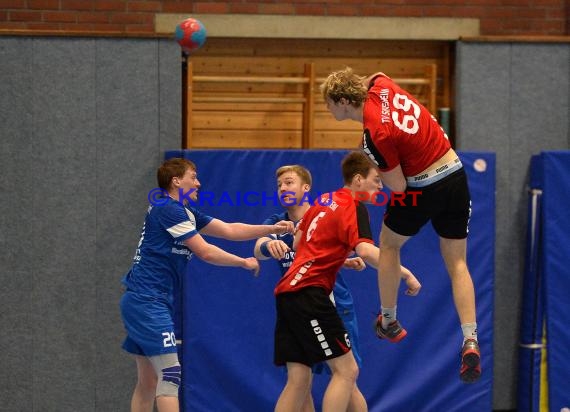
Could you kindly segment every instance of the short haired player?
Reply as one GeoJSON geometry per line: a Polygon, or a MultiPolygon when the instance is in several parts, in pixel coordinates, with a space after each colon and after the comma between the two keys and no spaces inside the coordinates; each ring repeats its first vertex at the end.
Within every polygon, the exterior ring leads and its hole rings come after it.
{"type": "Polygon", "coordinates": [[[362,151],[379,167],[382,181],[394,192],[422,191],[415,204],[415,196],[405,196],[405,203],[393,202],[386,209],[381,231],[378,275],[381,303],[381,311],[377,323],[377,335],[395,343],[404,338],[407,332],[399,323],[396,316],[400,261],[400,250],[404,243],[430,220],[439,237],[441,253],[451,280],[454,301],[461,325],[463,337],[460,377],[466,383],[476,382],[481,375],[480,354],[477,338],[477,330],[474,286],[466,262],[466,240],[471,209],[471,203],[466,174],[456,153],[451,147],[447,136],[434,117],[409,93],[401,88],[385,74],[379,72],[367,77],[358,76],[349,67],[329,75],[320,87],[328,109],[337,121],[349,119],[363,123],[362,151]]]}
{"type": "MultiPolygon", "coordinates": [[[[275,364],[287,366],[287,383],[278,400],[275,411],[310,410],[311,367],[325,361],[333,373],[323,400],[323,411],[367,411],[366,402],[355,384],[359,368],[355,359],[350,338],[350,325],[346,325],[329,297],[332,291],[338,289],[337,274],[348,256],[354,252],[372,266],[377,267],[378,249],[373,243],[366,206],[354,198],[369,198],[382,187],[376,167],[361,153],[355,151],[344,158],[342,164],[345,186],[334,193],[322,195],[311,207],[298,208],[286,207],[289,219],[301,219],[295,238],[296,251],[292,263],[282,256],[291,252],[291,245],[284,239],[271,240],[262,254],[278,259],[282,265],[289,264],[288,268],[275,288],[277,315],[275,334],[275,364]]],[[[286,169],[281,175],[279,188],[281,197],[287,192],[294,193],[284,198],[284,202],[292,204],[302,198],[310,188],[294,168],[286,169]]],[[[409,270],[401,267],[401,274],[408,286],[407,294],[414,295],[418,293],[421,285],[409,270]]],[[[261,252],[261,243],[268,240],[261,239],[256,246],[256,252],[261,252]]]]}
{"type": "MultiPolygon", "coordinates": [[[[296,224],[302,217],[311,205],[309,193],[312,185],[312,176],[308,169],[300,165],[286,165],[278,168],[275,173],[277,184],[277,191],[285,211],[271,215],[262,224],[272,224],[281,220],[289,220],[296,224]]],[[[351,293],[340,271],[336,279],[331,298],[347,330],[352,347],[352,351],[359,368],[361,367],[361,358],[359,352],[359,340],[358,327],[353,298],[351,293]]],[[[279,235],[264,236],[258,239],[254,248],[254,254],[259,260],[274,259],[280,271],[281,277],[285,274],[294,260],[295,252],[292,248],[293,244],[293,234],[286,233],[279,235]]],[[[362,412],[367,411],[366,400],[355,383],[348,410],[362,412]]],[[[352,269],[363,270],[365,265],[361,258],[348,258],[344,266],[352,269]]],[[[301,412],[314,412],[315,408],[310,389],[302,406],[301,412]]],[[[323,363],[313,366],[313,373],[322,374],[325,370],[323,363]]]]}
{"type": "Polygon", "coordinates": [[[293,228],[292,222],[277,222],[272,225],[252,225],[240,223],[227,223],[211,217],[184,203],[187,195],[195,202],[200,185],[195,164],[187,159],[174,158],[164,162],[157,170],[157,180],[164,196],[149,206],[132,265],[122,281],[126,288],[120,303],[122,317],[127,335],[122,347],[128,352],[135,355],[138,378],[131,401],[131,412],[152,411],[155,400],[159,412],[179,411],[178,391],[181,379],[181,370],[177,354],[173,315],[173,294],[185,273],[188,259],[194,254],[209,263],[221,266],[232,266],[250,270],[257,276],[260,263],[253,257],[243,258],[229,253],[206,241],[201,234],[233,240],[247,240],[270,234],[291,232],[293,228]]]}

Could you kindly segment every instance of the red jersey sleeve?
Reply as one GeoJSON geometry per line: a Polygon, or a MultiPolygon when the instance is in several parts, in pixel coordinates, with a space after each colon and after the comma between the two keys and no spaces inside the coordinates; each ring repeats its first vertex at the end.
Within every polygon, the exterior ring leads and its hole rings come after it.
{"type": "Polygon", "coordinates": [[[307,219],[303,218],[301,218],[297,225],[297,230],[305,231],[306,224],[305,223],[307,219]]]}
{"type": "Polygon", "coordinates": [[[342,223],[339,227],[339,238],[344,238],[345,242],[349,246],[350,250],[354,250],[357,245],[362,242],[374,243],[373,241],[368,211],[365,205],[359,202],[355,202],[353,206],[345,209],[345,215],[343,216],[342,223]]]}

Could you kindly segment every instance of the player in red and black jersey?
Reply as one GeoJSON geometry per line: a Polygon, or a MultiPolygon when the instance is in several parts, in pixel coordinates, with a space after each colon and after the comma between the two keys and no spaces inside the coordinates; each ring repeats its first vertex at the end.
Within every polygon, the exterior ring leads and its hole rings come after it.
{"type": "MultiPolygon", "coordinates": [[[[377,169],[361,152],[353,152],[343,159],[342,167],[345,186],[333,193],[323,195],[306,211],[298,225],[294,240],[295,258],[291,266],[275,287],[277,317],[275,333],[275,363],[280,366],[286,364],[288,373],[287,383],[278,400],[275,411],[300,410],[310,388],[311,378],[311,366],[325,360],[333,373],[323,400],[323,411],[346,411],[358,374],[358,367],[352,353],[347,331],[334,305],[329,297],[336,279],[336,275],[349,255],[354,252],[366,262],[374,267],[378,265],[378,249],[373,243],[368,214],[366,206],[355,199],[371,199],[382,187],[377,169]]],[[[407,294],[416,296],[421,286],[410,270],[401,267],[400,276],[405,279],[408,287],[407,294]]]]}
{"type": "Polygon", "coordinates": [[[451,279],[454,301],[460,319],[463,336],[462,362],[460,370],[460,378],[467,383],[475,382],[481,375],[479,346],[477,340],[477,330],[474,286],[466,262],[466,240],[471,209],[471,203],[466,174],[456,153],[451,147],[446,134],[431,114],[419,101],[384,74],[377,73],[367,77],[358,76],[349,67],[329,75],[320,87],[328,109],[337,121],[349,119],[363,123],[362,151],[379,167],[383,183],[405,201],[391,202],[386,209],[381,232],[378,274],[381,305],[381,311],[377,324],[377,335],[396,343],[407,334],[396,318],[397,294],[399,282],[400,250],[404,243],[430,220],[440,239],[441,252],[451,279]],[[421,192],[419,196],[402,196],[412,191],[421,192]]]}

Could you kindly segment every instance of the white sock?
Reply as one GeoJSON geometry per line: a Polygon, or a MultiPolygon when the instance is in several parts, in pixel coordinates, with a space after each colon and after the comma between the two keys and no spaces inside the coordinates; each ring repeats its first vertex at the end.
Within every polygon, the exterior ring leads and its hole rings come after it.
{"type": "Polygon", "coordinates": [[[462,331],[463,331],[464,341],[468,339],[472,339],[477,340],[477,323],[466,323],[461,325],[462,331]]]}
{"type": "Polygon", "coordinates": [[[390,323],[391,323],[396,320],[396,305],[392,308],[386,308],[382,306],[381,308],[382,320],[382,328],[387,329],[390,323]]]}

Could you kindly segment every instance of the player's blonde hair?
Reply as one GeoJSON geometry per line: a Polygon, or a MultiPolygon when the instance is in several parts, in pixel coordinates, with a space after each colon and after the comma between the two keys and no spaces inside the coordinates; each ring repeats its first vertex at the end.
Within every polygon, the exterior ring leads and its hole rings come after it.
{"type": "Polygon", "coordinates": [[[346,67],[345,69],[331,73],[320,86],[320,90],[325,101],[330,98],[334,103],[338,103],[342,97],[345,99],[352,105],[356,107],[360,107],[366,99],[367,95],[367,88],[363,82],[365,77],[357,75],[354,73],[352,68],[346,67]]]}
{"type": "Polygon", "coordinates": [[[278,178],[282,175],[288,172],[292,172],[297,174],[300,178],[302,183],[312,186],[312,177],[310,171],[301,165],[296,164],[294,165],[285,165],[278,168],[275,173],[276,178],[278,178]]]}

